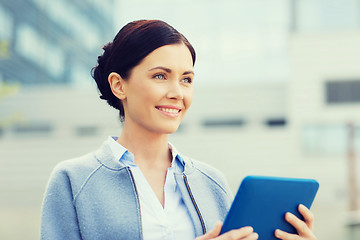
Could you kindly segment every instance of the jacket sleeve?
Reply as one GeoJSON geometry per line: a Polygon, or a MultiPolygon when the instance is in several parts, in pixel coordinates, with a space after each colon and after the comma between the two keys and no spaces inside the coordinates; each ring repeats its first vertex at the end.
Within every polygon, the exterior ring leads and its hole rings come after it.
{"type": "Polygon", "coordinates": [[[81,240],[76,211],[73,201],[73,194],[70,180],[66,171],[59,168],[55,168],[50,178],[46,191],[42,207],[41,226],[41,240],[62,240],[66,239],[77,240],[81,240]]]}

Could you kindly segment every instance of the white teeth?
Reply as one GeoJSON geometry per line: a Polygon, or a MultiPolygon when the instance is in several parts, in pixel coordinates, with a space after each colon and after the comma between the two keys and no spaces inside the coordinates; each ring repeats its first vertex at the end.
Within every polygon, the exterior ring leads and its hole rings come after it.
{"type": "Polygon", "coordinates": [[[180,111],[176,109],[163,108],[159,108],[160,111],[162,111],[170,113],[177,113],[180,111]]]}

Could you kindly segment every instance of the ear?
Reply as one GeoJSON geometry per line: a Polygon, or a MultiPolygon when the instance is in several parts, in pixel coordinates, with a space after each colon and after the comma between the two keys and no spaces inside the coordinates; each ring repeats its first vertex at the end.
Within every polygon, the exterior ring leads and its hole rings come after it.
{"type": "Polygon", "coordinates": [[[111,88],[112,92],[115,96],[121,100],[122,100],[126,99],[125,86],[125,81],[119,74],[115,72],[111,72],[108,77],[108,81],[111,88]]]}

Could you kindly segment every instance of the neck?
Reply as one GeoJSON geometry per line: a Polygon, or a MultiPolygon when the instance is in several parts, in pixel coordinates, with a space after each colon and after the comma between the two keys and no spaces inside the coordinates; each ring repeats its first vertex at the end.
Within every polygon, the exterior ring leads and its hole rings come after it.
{"type": "Polygon", "coordinates": [[[168,134],[150,132],[143,129],[134,129],[129,126],[127,126],[125,122],[123,130],[120,136],[117,141],[119,143],[135,155],[135,162],[137,165],[158,166],[169,166],[171,163],[171,156],[168,145],[168,134]]]}

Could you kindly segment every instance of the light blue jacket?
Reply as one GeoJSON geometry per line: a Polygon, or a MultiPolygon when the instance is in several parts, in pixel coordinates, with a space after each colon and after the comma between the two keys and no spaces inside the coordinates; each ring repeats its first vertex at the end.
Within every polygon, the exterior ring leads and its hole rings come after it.
{"type": "MultiPolygon", "coordinates": [[[[136,186],[130,169],[122,164],[116,159],[106,141],[97,151],[76,159],[65,161],[57,165],[51,175],[47,188],[42,208],[41,233],[41,240],[80,240],[99,240],[142,239],[142,231],[139,201],[136,186]]],[[[185,164],[183,174],[175,174],[175,178],[194,225],[196,236],[199,236],[214,227],[218,220],[223,221],[232,201],[232,195],[223,177],[219,171],[203,163],[181,156],[185,164]]]]}

